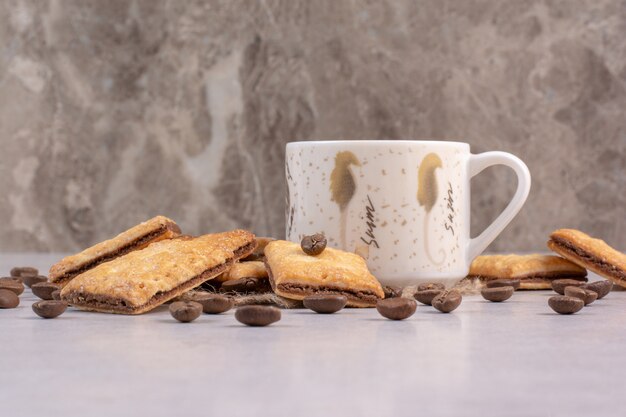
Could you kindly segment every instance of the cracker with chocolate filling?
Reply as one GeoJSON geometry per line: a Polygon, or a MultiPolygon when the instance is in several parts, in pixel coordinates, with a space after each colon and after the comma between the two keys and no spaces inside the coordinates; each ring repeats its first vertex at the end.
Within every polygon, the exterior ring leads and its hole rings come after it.
{"type": "Polygon", "coordinates": [[[616,284],[622,286],[626,286],[626,254],[616,250],[602,240],[594,238],[580,231],[572,229],[560,229],[555,231],[550,235],[550,239],[547,244],[549,248],[555,252],[580,266],[588,269],[610,280],[616,284]]]}
{"type": "Polygon", "coordinates": [[[353,307],[374,307],[379,299],[384,298],[384,292],[381,285],[369,271],[363,258],[355,254],[327,247],[321,254],[314,256],[308,255],[303,252],[299,244],[281,240],[276,240],[268,244],[265,249],[266,265],[272,287],[275,293],[286,298],[297,300],[303,300],[307,295],[322,293],[345,295],[348,299],[347,305],[353,307]]]}
{"type": "Polygon", "coordinates": [[[49,273],[49,281],[64,286],[76,276],[96,267],[101,264],[112,260],[133,251],[142,249],[152,243],[166,239],[171,239],[180,235],[180,229],[174,221],[164,216],[157,216],[147,221],[139,224],[121,233],[115,237],[97,244],[77,254],[66,257],[51,267],[49,273]]]}
{"type": "Polygon", "coordinates": [[[477,278],[484,282],[497,279],[515,279],[520,281],[520,289],[535,290],[551,289],[551,281],[567,278],[587,282],[585,269],[561,257],[549,255],[534,254],[528,255],[512,255],[485,255],[479,256],[472,262],[468,278],[477,278]]]}
{"type": "Polygon", "coordinates": [[[237,262],[227,271],[215,278],[215,281],[223,282],[237,280],[245,278],[268,279],[268,274],[264,263],[260,261],[250,261],[248,262],[237,262]]]}
{"type": "Polygon", "coordinates": [[[210,279],[224,272],[237,260],[248,255],[254,250],[256,244],[253,233],[242,230],[235,230],[228,232],[206,235],[195,238],[183,239],[170,239],[154,243],[144,249],[131,252],[123,256],[102,264],[77,276],[62,289],[61,298],[68,303],[81,309],[101,312],[125,314],[139,314],[149,311],[210,279]]]}
{"type": "Polygon", "coordinates": [[[249,262],[237,262],[231,268],[208,283],[215,288],[219,288],[220,292],[244,294],[250,294],[271,292],[271,287],[268,278],[268,274],[264,263],[260,261],[251,261],[249,262]]]}

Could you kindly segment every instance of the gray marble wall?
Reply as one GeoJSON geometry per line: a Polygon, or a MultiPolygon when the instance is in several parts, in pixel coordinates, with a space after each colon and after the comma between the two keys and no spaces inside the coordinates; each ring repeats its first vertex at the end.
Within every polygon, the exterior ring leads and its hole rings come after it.
{"type": "MultiPolygon", "coordinates": [[[[626,2],[622,0],[566,1],[339,0],[190,1],[10,1],[0,2],[0,218],[0,250],[75,250],[110,236],[159,212],[177,220],[186,232],[197,233],[245,226],[262,235],[283,236],[283,145],[291,140],[391,138],[443,138],[469,141],[475,152],[498,149],[515,153],[527,162],[535,180],[527,205],[490,250],[544,250],[547,233],[558,227],[578,227],[626,249],[626,2]]],[[[513,191],[512,174],[495,168],[474,182],[473,228],[479,230],[498,214],[513,191]]]]}

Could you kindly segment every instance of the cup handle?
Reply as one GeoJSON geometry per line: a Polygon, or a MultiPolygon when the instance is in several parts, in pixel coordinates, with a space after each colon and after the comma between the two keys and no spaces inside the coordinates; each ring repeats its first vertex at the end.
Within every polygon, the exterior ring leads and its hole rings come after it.
{"type": "Polygon", "coordinates": [[[526,200],[530,191],[531,179],[530,172],[524,162],[517,157],[509,153],[504,152],[492,151],[470,156],[469,163],[469,174],[470,180],[485,169],[494,165],[504,165],[512,169],[516,174],[518,183],[516,192],[508,205],[498,217],[478,236],[470,240],[467,251],[468,261],[468,265],[472,262],[474,258],[482,253],[486,248],[503,230],[512,220],[522,207],[526,200]]]}

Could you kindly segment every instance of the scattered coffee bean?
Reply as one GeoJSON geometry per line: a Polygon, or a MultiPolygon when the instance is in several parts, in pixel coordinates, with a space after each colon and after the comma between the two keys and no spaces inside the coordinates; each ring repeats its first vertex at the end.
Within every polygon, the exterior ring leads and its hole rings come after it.
{"type": "Polygon", "coordinates": [[[597,293],[591,290],[581,287],[577,287],[569,286],[564,288],[564,295],[577,298],[583,300],[585,306],[592,303],[597,299],[598,295],[597,293]]]}
{"type": "Polygon", "coordinates": [[[318,255],[323,252],[327,244],[327,240],[323,234],[317,233],[317,234],[306,236],[302,239],[301,243],[301,247],[304,252],[308,255],[312,255],[313,256],[318,255]]]}
{"type": "Polygon", "coordinates": [[[456,290],[450,289],[444,291],[432,300],[432,306],[443,313],[447,313],[451,312],[457,308],[461,304],[462,300],[462,296],[460,292],[456,290]]]}
{"type": "Polygon", "coordinates": [[[513,294],[515,290],[513,286],[504,286],[500,287],[485,288],[481,290],[481,294],[486,300],[494,302],[501,302],[506,300],[510,298],[513,294]]]}
{"type": "Polygon", "coordinates": [[[14,277],[36,276],[37,276],[39,272],[36,268],[27,266],[25,267],[15,267],[10,270],[10,275],[14,277]]]}
{"type": "Polygon", "coordinates": [[[51,293],[52,299],[57,301],[61,300],[61,290],[59,289],[60,290],[56,290],[51,293]]]}
{"type": "Polygon", "coordinates": [[[384,317],[391,320],[403,320],[411,316],[415,313],[417,304],[414,300],[400,297],[399,298],[395,298],[379,300],[376,305],[377,311],[384,317]]]}
{"type": "Polygon", "coordinates": [[[394,286],[383,286],[384,296],[385,299],[389,298],[393,298],[400,297],[402,292],[402,288],[394,286]]]}
{"type": "Polygon", "coordinates": [[[259,293],[268,292],[271,290],[271,286],[267,278],[246,277],[235,280],[226,281],[221,284],[219,291],[224,293],[233,292],[245,294],[252,293],[259,293]]]}
{"type": "Polygon", "coordinates": [[[54,300],[41,300],[43,301],[38,301],[32,304],[32,308],[35,313],[41,317],[47,319],[51,318],[55,318],[65,312],[67,305],[64,301],[54,300]]]}
{"type": "Polygon", "coordinates": [[[485,284],[487,288],[503,287],[507,286],[511,286],[515,289],[513,290],[518,290],[520,286],[520,280],[516,279],[497,279],[495,280],[491,280],[486,282],[485,284]]]}
{"type": "Polygon", "coordinates": [[[17,295],[22,294],[24,290],[24,286],[21,280],[15,277],[5,277],[0,279],[0,289],[5,289],[13,291],[17,295]]]}
{"type": "Polygon", "coordinates": [[[35,283],[47,282],[47,277],[42,275],[37,275],[33,276],[22,276],[21,279],[24,284],[30,288],[32,288],[32,285],[37,284],[35,283]]]}
{"type": "Polygon", "coordinates": [[[427,305],[431,305],[434,298],[441,294],[445,290],[439,289],[425,289],[427,290],[416,291],[414,294],[414,298],[421,303],[427,305]]]}
{"type": "Polygon", "coordinates": [[[238,307],[235,313],[235,318],[240,322],[249,326],[266,326],[278,321],[281,319],[281,311],[277,308],[272,306],[252,305],[238,307]]]}
{"type": "Polygon", "coordinates": [[[314,294],[304,298],[303,303],[306,308],[321,314],[332,314],[344,308],[347,302],[347,297],[342,295],[330,294],[314,294]]]}
{"type": "Polygon", "coordinates": [[[203,308],[202,304],[192,301],[178,301],[171,304],[169,308],[170,314],[177,320],[181,322],[190,322],[196,319],[201,315],[203,308]]]}
{"type": "Polygon", "coordinates": [[[560,314],[571,314],[575,313],[579,311],[583,308],[584,304],[583,300],[574,297],[566,296],[551,296],[548,301],[549,306],[556,312],[560,314]]]}
{"type": "Polygon", "coordinates": [[[607,295],[613,288],[613,282],[609,280],[600,280],[602,281],[597,281],[586,284],[581,287],[588,289],[597,293],[598,295],[597,299],[600,299],[607,295]]]}
{"type": "Polygon", "coordinates": [[[203,294],[196,297],[194,301],[195,301],[201,304],[203,308],[203,312],[209,314],[220,314],[229,310],[233,307],[234,303],[231,298],[223,295],[217,294],[203,294]]]}
{"type": "Polygon", "coordinates": [[[569,279],[560,279],[552,281],[551,285],[554,291],[561,295],[564,295],[564,291],[565,287],[570,286],[578,287],[582,286],[586,284],[586,282],[577,280],[569,279]]]}
{"type": "Polygon", "coordinates": [[[434,290],[441,290],[441,291],[445,290],[445,285],[441,283],[422,283],[418,285],[417,290],[417,291],[434,290]]]}
{"type": "Polygon", "coordinates": [[[57,284],[49,282],[39,282],[41,283],[36,283],[31,286],[31,289],[34,295],[35,295],[43,300],[53,300],[52,296],[52,292],[57,291],[55,290],[60,290],[60,286],[57,284]]]}
{"type": "Polygon", "coordinates": [[[20,301],[18,296],[13,291],[6,289],[0,289],[0,309],[7,309],[14,308],[18,306],[20,301]]]}

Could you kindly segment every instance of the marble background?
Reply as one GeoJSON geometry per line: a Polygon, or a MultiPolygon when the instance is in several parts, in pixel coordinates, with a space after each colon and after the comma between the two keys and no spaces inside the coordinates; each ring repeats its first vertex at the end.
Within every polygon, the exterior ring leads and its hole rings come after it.
{"type": "MultiPolygon", "coordinates": [[[[197,233],[245,226],[262,235],[284,235],[283,162],[285,142],[292,140],[402,138],[462,139],[472,143],[473,151],[502,150],[513,152],[527,162],[535,181],[526,207],[490,249],[501,251],[544,250],[547,233],[558,227],[578,227],[625,249],[626,243],[626,0],[571,1],[334,0],[184,1],[5,1],[0,2],[0,217],[0,251],[72,251],[106,238],[159,212],[176,219],[186,232],[197,233]]],[[[474,182],[473,230],[481,230],[503,208],[513,191],[513,176],[504,169],[493,169],[474,182]]]]}

